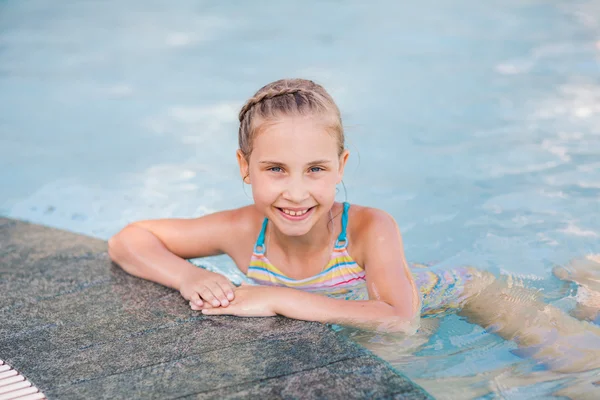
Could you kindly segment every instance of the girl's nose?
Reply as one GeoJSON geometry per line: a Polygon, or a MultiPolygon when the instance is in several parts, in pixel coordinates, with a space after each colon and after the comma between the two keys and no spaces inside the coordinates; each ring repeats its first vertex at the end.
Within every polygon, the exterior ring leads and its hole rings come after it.
{"type": "Polygon", "coordinates": [[[282,194],[283,198],[292,202],[297,203],[301,203],[309,197],[309,192],[307,188],[302,179],[295,179],[290,181],[282,194]]]}

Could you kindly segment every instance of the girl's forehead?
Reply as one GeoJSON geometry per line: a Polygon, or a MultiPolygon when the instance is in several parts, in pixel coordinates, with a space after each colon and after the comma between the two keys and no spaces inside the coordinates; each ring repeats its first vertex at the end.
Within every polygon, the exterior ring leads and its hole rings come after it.
{"type": "Polygon", "coordinates": [[[287,157],[315,159],[329,158],[333,159],[337,154],[337,138],[327,130],[325,124],[317,118],[299,116],[282,118],[268,123],[254,139],[253,148],[252,152],[255,159],[266,157],[287,157]]]}

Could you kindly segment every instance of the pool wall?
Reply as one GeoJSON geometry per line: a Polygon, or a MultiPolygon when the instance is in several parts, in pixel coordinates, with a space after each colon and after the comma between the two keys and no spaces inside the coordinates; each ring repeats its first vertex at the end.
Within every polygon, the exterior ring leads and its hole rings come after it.
{"type": "Polygon", "coordinates": [[[425,391],[362,347],[340,336],[322,324],[293,320],[282,317],[264,318],[208,317],[191,310],[184,299],[174,290],[131,276],[112,263],[107,254],[105,241],[65,231],[0,217],[0,358],[22,373],[49,398],[228,398],[400,398],[423,399],[431,398],[425,391]]]}

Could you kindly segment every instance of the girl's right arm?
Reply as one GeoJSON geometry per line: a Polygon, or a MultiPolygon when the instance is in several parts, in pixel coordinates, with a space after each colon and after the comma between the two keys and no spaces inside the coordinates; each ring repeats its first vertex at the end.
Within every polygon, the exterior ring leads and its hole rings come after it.
{"type": "Polygon", "coordinates": [[[208,301],[214,306],[227,306],[234,296],[234,286],[225,276],[196,267],[184,259],[228,253],[235,242],[236,225],[248,218],[240,218],[244,208],[216,213],[193,219],[167,219],[142,221],[131,223],[109,240],[108,249],[111,259],[128,273],[178,290],[185,299],[199,306],[208,301]]]}

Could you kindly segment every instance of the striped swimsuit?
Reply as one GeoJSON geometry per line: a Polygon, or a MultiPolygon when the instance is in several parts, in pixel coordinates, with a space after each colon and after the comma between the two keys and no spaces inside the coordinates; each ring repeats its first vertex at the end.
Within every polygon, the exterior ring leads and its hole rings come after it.
{"type": "Polygon", "coordinates": [[[268,219],[264,220],[261,231],[255,245],[247,276],[262,285],[281,286],[295,288],[310,292],[334,296],[347,295],[365,286],[365,271],[352,258],[347,250],[348,241],[346,234],[349,204],[344,202],[342,218],[342,229],[336,241],[329,261],[321,272],[311,277],[297,280],[288,277],[267,260],[265,253],[265,235],[268,219]]]}
{"type": "MultiPolygon", "coordinates": [[[[247,275],[256,283],[261,285],[289,287],[323,295],[351,300],[368,300],[365,270],[355,262],[347,251],[348,241],[346,234],[349,204],[343,202],[342,227],[341,232],[336,241],[329,262],[321,272],[311,277],[297,280],[288,277],[270,262],[266,256],[265,235],[268,219],[265,217],[260,233],[256,242],[247,275]]],[[[422,298],[422,306],[421,313],[422,317],[436,316],[455,311],[460,308],[464,299],[462,295],[466,283],[472,279],[475,273],[471,267],[462,267],[439,270],[419,264],[409,264],[412,275],[422,298]]]]}

